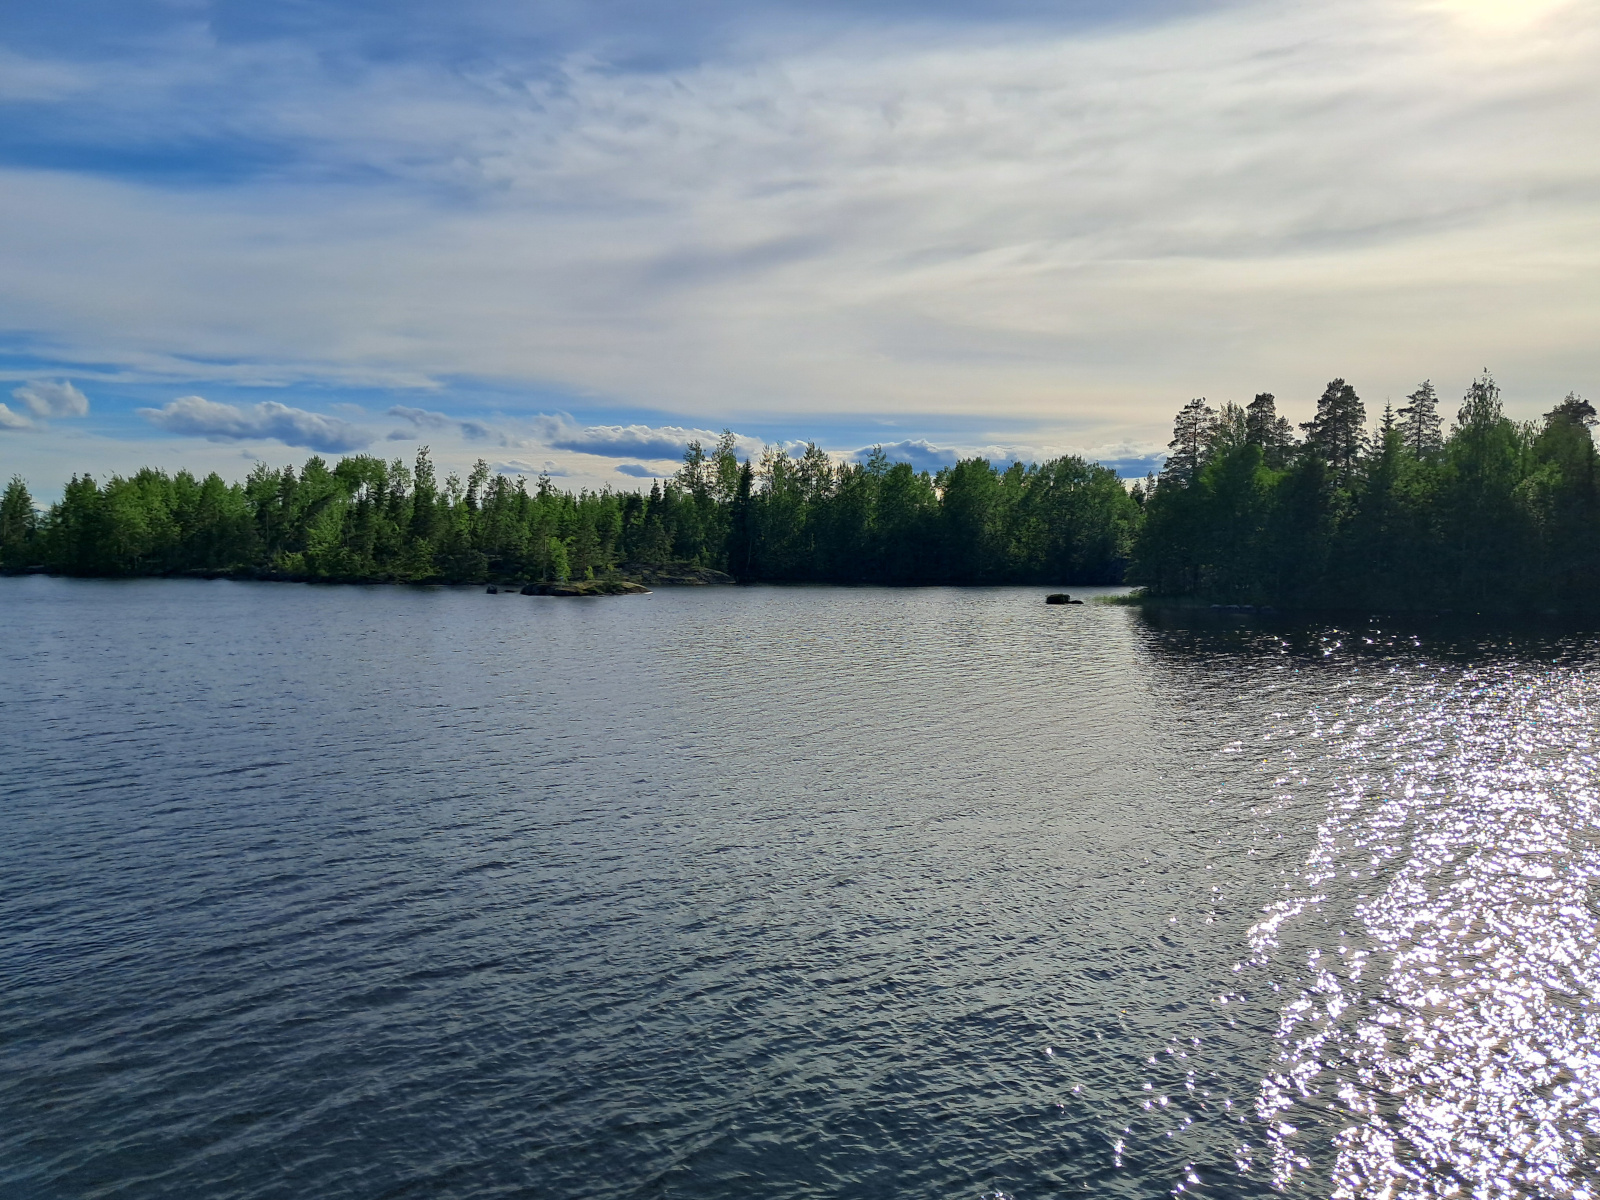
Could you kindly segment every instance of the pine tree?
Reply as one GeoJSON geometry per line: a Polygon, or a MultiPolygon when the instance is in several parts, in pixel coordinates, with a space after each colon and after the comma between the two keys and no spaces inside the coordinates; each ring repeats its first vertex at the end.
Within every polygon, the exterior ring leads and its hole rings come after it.
{"type": "Polygon", "coordinates": [[[1208,448],[1217,416],[1203,398],[1195,398],[1183,407],[1175,419],[1174,436],[1168,447],[1169,453],[1162,471],[1162,479],[1187,486],[1195,482],[1206,460],[1208,448]]]}
{"type": "Polygon", "coordinates": [[[1349,486],[1367,442],[1365,430],[1366,415],[1364,406],[1352,387],[1339,377],[1330,381],[1318,402],[1317,413],[1313,420],[1302,425],[1307,432],[1306,446],[1317,453],[1327,462],[1339,486],[1349,486]]]}
{"type": "Polygon", "coordinates": [[[1600,423],[1600,415],[1591,403],[1574,392],[1569,392],[1563,401],[1545,415],[1546,428],[1562,423],[1573,426],[1588,428],[1600,423]]]}
{"type": "Polygon", "coordinates": [[[1246,434],[1248,443],[1261,446],[1264,463],[1275,469],[1283,468],[1291,455],[1294,442],[1293,427],[1287,419],[1276,414],[1275,397],[1272,393],[1259,393],[1246,408],[1246,434]]]}
{"type": "Polygon", "coordinates": [[[1431,381],[1425,381],[1406,398],[1411,402],[1398,411],[1400,429],[1405,447],[1415,459],[1424,460],[1433,458],[1443,448],[1442,421],[1437,412],[1437,395],[1431,381]]]}

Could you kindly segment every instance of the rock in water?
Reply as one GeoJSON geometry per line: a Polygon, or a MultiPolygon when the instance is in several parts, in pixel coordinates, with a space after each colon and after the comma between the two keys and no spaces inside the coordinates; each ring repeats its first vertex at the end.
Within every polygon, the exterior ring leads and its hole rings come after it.
{"type": "Polygon", "coordinates": [[[613,580],[531,583],[522,589],[522,595],[565,597],[581,597],[649,594],[650,590],[642,585],[631,581],[613,580]]]}
{"type": "Polygon", "coordinates": [[[488,585],[486,588],[486,594],[498,594],[498,588],[494,585],[488,585]]]}
{"type": "Polygon", "coordinates": [[[1049,605],[1063,605],[1071,603],[1070,595],[1066,593],[1054,593],[1046,596],[1045,602],[1049,605]]]}

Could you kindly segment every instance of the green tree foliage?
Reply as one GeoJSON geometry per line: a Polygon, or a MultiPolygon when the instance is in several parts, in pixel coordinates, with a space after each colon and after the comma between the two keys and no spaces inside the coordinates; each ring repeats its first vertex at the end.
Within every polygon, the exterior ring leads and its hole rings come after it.
{"type": "Polygon", "coordinates": [[[1184,486],[1190,486],[1197,482],[1201,470],[1214,443],[1216,415],[1203,398],[1195,398],[1181,409],[1175,420],[1173,438],[1169,444],[1169,452],[1161,476],[1164,481],[1184,486]]]}
{"type": "Polygon", "coordinates": [[[1366,414],[1364,406],[1352,387],[1342,379],[1331,380],[1319,400],[1315,417],[1301,427],[1306,431],[1305,450],[1320,456],[1329,466],[1341,486],[1347,486],[1354,476],[1367,442],[1365,431],[1366,414]]]}
{"type": "Polygon", "coordinates": [[[1246,408],[1246,440],[1262,449],[1263,462],[1275,471],[1286,466],[1295,444],[1293,426],[1286,418],[1278,415],[1275,406],[1275,396],[1271,393],[1259,393],[1246,408]]]}
{"type": "Polygon", "coordinates": [[[0,567],[13,568],[27,565],[33,551],[37,517],[32,498],[23,479],[13,476],[0,499],[0,567]]]}
{"type": "MultiPolygon", "coordinates": [[[[1485,373],[1470,385],[1448,437],[1439,433],[1434,388],[1425,383],[1369,438],[1359,398],[1343,379],[1328,384],[1303,444],[1271,441],[1257,432],[1280,418],[1254,403],[1245,410],[1246,435],[1241,445],[1225,415],[1213,423],[1205,445],[1189,452],[1199,471],[1167,470],[1148,491],[1128,578],[1159,594],[1288,606],[1405,608],[1530,608],[1593,609],[1600,598],[1600,478],[1590,429],[1598,419],[1590,403],[1572,394],[1535,425],[1522,426],[1504,417],[1495,381],[1485,373]]],[[[1194,426],[1193,403],[1178,416],[1179,430],[1194,426]]]]}
{"type": "Polygon", "coordinates": [[[1437,412],[1437,395],[1431,381],[1425,381],[1407,397],[1409,403],[1398,411],[1399,423],[1403,444],[1412,457],[1418,459],[1431,459],[1443,449],[1442,421],[1437,412]]]}
{"type": "Polygon", "coordinates": [[[691,444],[673,481],[655,483],[648,494],[557,490],[542,476],[533,490],[478,463],[464,480],[452,475],[441,482],[425,447],[410,464],[357,454],[331,464],[315,456],[298,469],[258,465],[241,484],[148,470],[101,484],[87,476],[72,478],[59,502],[37,521],[24,482],[14,479],[0,508],[0,566],[14,570],[37,564],[72,575],[128,575],[226,572],[330,580],[454,581],[583,579],[669,563],[724,569],[744,579],[909,583],[1034,581],[1111,583],[1122,577],[1140,508],[1110,470],[1073,458],[1001,470],[981,459],[966,460],[934,477],[874,452],[865,462],[836,465],[813,443],[797,457],[770,447],[757,463],[739,460],[735,436],[726,431],[713,447],[691,444]]]}

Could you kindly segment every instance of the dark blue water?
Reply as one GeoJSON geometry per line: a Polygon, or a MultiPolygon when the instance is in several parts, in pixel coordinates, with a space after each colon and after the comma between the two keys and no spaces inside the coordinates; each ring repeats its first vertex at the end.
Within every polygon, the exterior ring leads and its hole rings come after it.
{"type": "Polygon", "coordinates": [[[1150,620],[1125,607],[1046,608],[1037,590],[691,589],[593,602],[481,594],[476,590],[0,579],[0,1194],[9,1197],[717,1197],[1266,1195],[1593,1195],[1600,1122],[1600,932],[1591,645],[1583,634],[1520,636],[1150,620]]]}

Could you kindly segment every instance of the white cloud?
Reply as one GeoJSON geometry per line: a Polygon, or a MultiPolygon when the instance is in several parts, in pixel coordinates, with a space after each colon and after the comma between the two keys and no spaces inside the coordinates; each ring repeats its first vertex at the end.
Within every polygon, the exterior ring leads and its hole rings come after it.
{"type": "Polygon", "coordinates": [[[37,418],[44,419],[55,417],[74,418],[88,416],[89,404],[87,397],[70,382],[37,381],[26,384],[13,390],[12,397],[23,405],[37,418]]]}
{"type": "Polygon", "coordinates": [[[142,408],[137,412],[152,424],[166,432],[218,441],[274,439],[288,446],[303,447],[326,453],[345,453],[361,449],[372,441],[372,433],[342,420],[269,401],[246,407],[217,403],[196,395],[179,398],[158,409],[142,408]]]}
{"type": "Polygon", "coordinates": [[[4,403],[0,403],[0,430],[31,430],[37,428],[36,423],[22,414],[14,412],[4,403]]]}
{"type": "MultiPolygon", "coordinates": [[[[413,429],[391,431],[388,440],[411,440],[421,433],[431,431],[456,434],[468,443],[488,443],[507,448],[545,447],[604,458],[640,458],[659,461],[680,460],[691,441],[698,441],[708,450],[722,435],[712,430],[674,426],[624,425],[580,425],[568,414],[543,414],[502,425],[409,406],[392,406],[387,414],[408,421],[413,429]]],[[[736,452],[746,456],[759,454],[763,446],[759,439],[735,434],[736,452]]]]}
{"type": "Polygon", "coordinates": [[[907,462],[917,470],[935,472],[963,460],[981,458],[1002,467],[1014,462],[1036,465],[1071,454],[1108,467],[1125,477],[1142,477],[1150,470],[1159,469],[1164,458],[1164,448],[1148,443],[1123,442],[1090,447],[1008,444],[941,446],[924,439],[907,439],[863,447],[844,456],[847,461],[865,462],[875,449],[881,449],[890,462],[907,462]]]}
{"type": "MultiPolygon", "coordinates": [[[[270,182],[184,191],[13,169],[0,178],[1,327],[35,330],[86,360],[275,378],[428,380],[461,374],[546,383],[704,419],[778,410],[963,413],[1077,423],[1088,441],[1154,435],[1188,395],[1314,397],[1331,374],[1346,373],[1366,395],[1403,394],[1421,378],[1494,366],[1512,398],[1600,387],[1600,91],[1593,78],[1600,24],[1594,5],[1539,2],[1541,19],[1484,35],[1462,14],[1490,0],[1262,2],[1209,7],[1200,17],[1074,37],[981,29],[940,45],[933,36],[835,37],[823,48],[652,73],[572,60],[554,74],[502,62],[473,75],[411,63],[326,74],[309,50],[209,48],[188,69],[227,73],[288,101],[228,111],[229,128],[295,152],[270,182]]],[[[672,438],[618,428],[574,437],[586,453],[672,457],[672,438]]]]}

